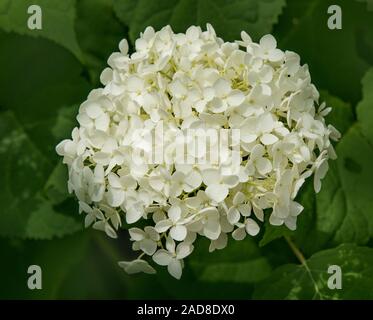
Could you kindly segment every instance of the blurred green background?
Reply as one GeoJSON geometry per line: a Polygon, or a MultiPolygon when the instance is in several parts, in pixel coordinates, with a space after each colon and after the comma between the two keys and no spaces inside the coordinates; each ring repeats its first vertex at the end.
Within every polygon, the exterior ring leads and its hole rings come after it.
{"type": "Polygon", "coordinates": [[[373,2],[368,0],[78,0],[0,0],[0,287],[0,299],[58,299],[213,298],[279,298],[329,299],[334,298],[373,298],[373,118],[373,2]],[[309,66],[313,82],[321,92],[321,98],[334,108],[328,119],[344,136],[337,146],[338,160],[332,163],[320,194],[314,195],[311,183],[305,185],[298,200],[305,206],[296,233],[267,225],[257,238],[236,242],[230,239],[227,249],[209,254],[207,241],[198,241],[194,253],[187,259],[182,279],[178,281],[169,276],[162,267],[155,276],[143,275],[129,276],[117,266],[117,261],[130,259],[132,255],[126,230],[120,231],[119,240],[111,240],[99,231],[83,230],[83,217],[79,216],[76,201],[66,193],[66,170],[53,149],[59,141],[70,136],[79,106],[91,89],[99,86],[99,76],[110,54],[115,51],[120,40],[126,37],[132,46],[139,34],[148,24],[158,29],[170,23],[175,32],[184,32],[190,24],[203,27],[210,22],[225,41],[239,39],[241,30],[245,30],[256,42],[264,34],[271,33],[277,38],[279,48],[296,51],[309,66]],[[327,267],[331,264],[342,265],[344,290],[334,291],[326,287],[327,267]],[[27,267],[33,264],[40,265],[43,272],[43,290],[27,289],[27,267]],[[42,7],[42,30],[28,30],[27,25],[27,9],[32,3],[42,7]],[[327,26],[327,8],[335,3],[342,8],[342,30],[329,30],[327,26]],[[284,237],[288,236],[307,259],[308,267],[300,265],[284,237]]]}

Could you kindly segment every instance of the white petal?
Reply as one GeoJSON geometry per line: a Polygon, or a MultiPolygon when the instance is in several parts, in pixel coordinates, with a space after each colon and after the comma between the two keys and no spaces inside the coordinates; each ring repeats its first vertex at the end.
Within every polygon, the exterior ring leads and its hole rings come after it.
{"type": "Polygon", "coordinates": [[[106,195],[108,204],[113,207],[119,207],[124,201],[125,197],[125,193],[123,190],[119,189],[115,189],[110,187],[106,195]]]}
{"type": "Polygon", "coordinates": [[[269,52],[268,59],[271,61],[276,62],[282,60],[284,57],[284,52],[282,50],[278,49],[274,49],[269,52]]]}
{"type": "Polygon", "coordinates": [[[228,94],[231,90],[231,86],[229,81],[225,80],[226,79],[219,78],[214,84],[215,94],[220,97],[228,95],[228,94]]]}
{"type": "Polygon", "coordinates": [[[131,240],[135,241],[139,241],[144,239],[145,235],[145,232],[139,228],[131,228],[128,230],[131,238],[131,240]]]}
{"type": "Polygon", "coordinates": [[[269,221],[270,224],[275,226],[279,226],[283,224],[284,222],[285,221],[281,218],[279,218],[272,213],[270,216],[269,221]]]}
{"type": "Polygon", "coordinates": [[[240,91],[239,90],[235,90],[231,92],[227,98],[227,101],[229,105],[234,107],[237,106],[238,106],[244,102],[245,98],[244,94],[240,91]]]}
{"type": "Polygon", "coordinates": [[[163,189],[165,182],[161,177],[155,176],[154,177],[150,177],[148,180],[150,186],[157,191],[161,191],[163,189]]]}
{"type": "Polygon", "coordinates": [[[150,226],[146,226],[144,229],[145,232],[149,237],[151,239],[154,241],[158,241],[160,238],[159,234],[155,229],[155,228],[150,226]]]}
{"type": "Polygon", "coordinates": [[[115,239],[116,237],[117,239],[117,235],[114,229],[107,223],[105,225],[105,233],[110,237],[115,239]]]}
{"type": "Polygon", "coordinates": [[[87,114],[90,118],[95,119],[99,117],[99,116],[103,114],[103,111],[99,104],[94,102],[90,102],[86,108],[86,112],[87,114]]]}
{"type": "Polygon", "coordinates": [[[263,156],[265,152],[265,148],[261,144],[257,144],[252,148],[250,156],[250,159],[253,160],[257,159],[263,156]]]}
{"type": "Polygon", "coordinates": [[[176,222],[180,219],[181,215],[181,208],[178,206],[172,206],[168,211],[168,215],[170,219],[174,222],[176,222]]]}
{"type": "Polygon", "coordinates": [[[187,229],[185,226],[181,225],[175,225],[177,226],[173,226],[170,230],[170,235],[174,240],[179,241],[183,241],[185,238],[187,234],[187,229]]]}
{"type": "Polygon", "coordinates": [[[143,80],[136,76],[130,76],[127,80],[127,85],[128,91],[133,92],[140,92],[143,88],[143,80]]]}
{"type": "Polygon", "coordinates": [[[70,141],[72,140],[64,139],[66,140],[61,141],[56,147],[56,151],[58,155],[63,156],[65,155],[65,145],[70,141]]]}
{"type": "Polygon", "coordinates": [[[126,39],[122,39],[119,43],[119,48],[122,54],[127,55],[129,47],[128,43],[126,39]]]}
{"type": "Polygon", "coordinates": [[[156,272],[153,267],[150,266],[146,261],[138,259],[136,259],[136,260],[128,262],[129,261],[124,261],[118,262],[118,265],[124,269],[128,274],[132,274],[140,272],[143,272],[148,274],[152,274],[156,273],[156,272]]]}
{"type": "Polygon", "coordinates": [[[276,48],[277,44],[276,40],[272,35],[268,34],[262,37],[259,42],[260,46],[265,50],[271,50],[276,48]]]}
{"type": "Polygon", "coordinates": [[[105,217],[101,210],[97,208],[94,208],[92,212],[92,213],[95,217],[96,218],[100,220],[104,220],[105,218],[105,217]]]}
{"type": "Polygon", "coordinates": [[[149,255],[153,255],[155,252],[157,248],[157,246],[156,242],[150,239],[143,239],[140,243],[140,249],[144,252],[149,255]]]}
{"type": "Polygon", "coordinates": [[[227,107],[225,103],[220,99],[216,97],[214,97],[209,103],[208,105],[210,110],[214,113],[220,113],[225,111],[227,107]]]}
{"type": "Polygon", "coordinates": [[[162,233],[168,230],[172,225],[172,221],[169,219],[165,220],[162,220],[156,223],[155,228],[155,229],[158,233],[162,233]]]}
{"type": "Polygon", "coordinates": [[[256,206],[253,206],[253,210],[255,215],[260,221],[264,221],[264,213],[262,209],[256,206]]]}
{"type": "Polygon", "coordinates": [[[245,203],[247,204],[242,204],[238,206],[238,210],[239,210],[242,216],[246,217],[251,215],[251,204],[249,203],[245,203]]]}
{"type": "Polygon", "coordinates": [[[246,220],[245,227],[246,231],[249,235],[254,236],[258,234],[260,230],[260,228],[259,226],[254,220],[249,218],[249,219],[246,220]]]}
{"type": "Polygon", "coordinates": [[[172,259],[170,263],[168,265],[168,271],[174,278],[179,279],[181,278],[182,272],[182,268],[181,263],[180,261],[176,259],[172,259]]]}
{"type": "Polygon", "coordinates": [[[271,145],[278,141],[278,139],[275,135],[267,133],[263,134],[260,138],[260,141],[265,145],[271,145]]]}
{"type": "Polygon", "coordinates": [[[175,252],[176,245],[174,239],[172,237],[168,236],[166,239],[166,248],[170,253],[174,254],[175,252]]]}
{"type": "Polygon", "coordinates": [[[182,259],[191,254],[192,250],[193,250],[193,246],[190,244],[184,242],[182,243],[181,243],[177,246],[176,251],[177,259],[182,259]]]}
{"type": "Polygon", "coordinates": [[[121,185],[120,178],[114,173],[110,172],[108,175],[108,177],[109,185],[115,188],[122,188],[122,183],[121,185]]]}
{"type": "Polygon", "coordinates": [[[246,233],[245,228],[241,227],[239,228],[238,228],[234,231],[233,231],[232,235],[233,239],[238,240],[238,241],[242,240],[246,237],[246,233]]]}
{"type": "Polygon", "coordinates": [[[105,227],[106,223],[105,221],[98,221],[94,223],[92,227],[97,230],[104,231],[105,231],[105,227]]]}
{"type": "Polygon", "coordinates": [[[291,201],[290,204],[290,216],[295,216],[293,217],[297,216],[303,211],[304,207],[300,204],[294,201],[291,201]]]}
{"type": "Polygon", "coordinates": [[[110,83],[111,80],[112,82],[113,76],[113,70],[111,68],[107,67],[101,72],[100,77],[100,82],[104,85],[106,85],[110,83]]]}
{"type": "Polygon", "coordinates": [[[264,175],[268,173],[272,170],[272,165],[270,160],[266,158],[263,157],[256,160],[255,164],[257,169],[260,174],[264,175]]]}
{"type": "Polygon", "coordinates": [[[239,183],[239,177],[235,175],[231,175],[227,176],[224,176],[222,180],[224,184],[230,188],[232,188],[236,187],[239,183]]]}
{"type": "Polygon", "coordinates": [[[214,219],[209,219],[205,225],[203,230],[206,237],[212,240],[216,240],[219,236],[221,232],[221,227],[219,221],[214,219]]]}
{"type": "Polygon", "coordinates": [[[230,207],[227,214],[227,218],[230,224],[232,224],[232,225],[238,222],[240,218],[240,213],[237,209],[236,207],[230,207]]]}
{"type": "Polygon", "coordinates": [[[85,228],[89,227],[95,220],[95,216],[92,214],[87,214],[84,221],[85,228]]]}
{"type": "Polygon", "coordinates": [[[207,196],[212,200],[213,200],[218,203],[222,202],[227,196],[229,192],[229,190],[227,186],[226,185],[218,184],[212,184],[208,186],[205,191],[207,196]]]}
{"type": "Polygon", "coordinates": [[[197,40],[199,37],[201,32],[199,27],[193,26],[192,26],[188,28],[185,34],[187,39],[192,42],[197,40]]]}
{"type": "Polygon", "coordinates": [[[98,117],[95,121],[95,125],[97,130],[106,131],[108,130],[110,122],[110,117],[105,113],[104,113],[98,117]]]}
{"type": "Polygon", "coordinates": [[[242,204],[245,200],[246,199],[245,195],[241,192],[237,192],[234,197],[233,200],[233,205],[235,205],[242,204]]]}
{"type": "Polygon", "coordinates": [[[135,207],[130,207],[126,212],[126,222],[129,224],[137,222],[141,217],[142,217],[143,213],[142,211],[135,207]]]}
{"type": "Polygon", "coordinates": [[[164,266],[168,265],[171,262],[172,258],[171,254],[169,251],[162,249],[160,249],[152,256],[153,260],[159,265],[164,266]]]}
{"type": "Polygon", "coordinates": [[[270,113],[266,113],[262,115],[261,115],[259,120],[260,122],[260,128],[262,132],[267,133],[271,132],[274,128],[275,124],[273,117],[270,113]]]}
{"type": "Polygon", "coordinates": [[[202,181],[202,177],[200,173],[196,170],[193,170],[189,172],[189,174],[185,177],[184,184],[185,182],[184,189],[186,192],[190,192],[197,188],[201,185],[202,181]]]}
{"type": "Polygon", "coordinates": [[[215,184],[219,182],[221,180],[221,176],[219,170],[217,169],[210,168],[202,171],[202,176],[204,184],[208,185],[207,186],[211,184],[215,184]]]}
{"type": "Polygon", "coordinates": [[[79,201],[79,212],[81,213],[82,211],[86,213],[91,213],[93,211],[91,207],[86,203],[82,201],[79,201]]]}
{"type": "Polygon", "coordinates": [[[95,169],[94,170],[94,182],[99,183],[103,182],[104,180],[104,169],[102,165],[96,165],[95,169]]]}
{"type": "Polygon", "coordinates": [[[315,171],[314,180],[314,189],[317,194],[321,189],[321,178],[322,180],[325,176],[327,172],[329,167],[328,164],[327,159],[323,159],[318,166],[315,171]]]}
{"type": "Polygon", "coordinates": [[[295,216],[290,216],[285,220],[284,224],[285,222],[285,224],[290,230],[295,231],[296,229],[296,225],[297,217],[295,216]]]}
{"type": "Polygon", "coordinates": [[[216,249],[220,250],[225,248],[227,245],[228,239],[227,234],[222,232],[219,236],[219,238],[215,240],[212,240],[209,247],[209,252],[213,252],[216,249]]]}
{"type": "Polygon", "coordinates": [[[246,132],[241,130],[241,134],[240,137],[243,142],[247,143],[251,143],[255,141],[257,139],[258,135],[249,133],[244,133],[246,132]]]}

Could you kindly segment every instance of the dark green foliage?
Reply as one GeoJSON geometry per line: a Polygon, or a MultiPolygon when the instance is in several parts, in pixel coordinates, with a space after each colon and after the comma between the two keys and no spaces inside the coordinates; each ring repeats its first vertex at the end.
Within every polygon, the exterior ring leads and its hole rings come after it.
{"type": "Polygon", "coordinates": [[[1,274],[7,275],[1,285],[0,298],[201,298],[286,299],[372,299],[373,268],[373,169],[373,12],[366,1],[294,0],[67,0],[0,0],[0,234],[1,274]],[[293,232],[283,227],[274,227],[266,223],[263,231],[255,238],[237,242],[230,238],[227,249],[208,253],[208,240],[197,240],[193,254],[187,259],[182,280],[172,279],[163,268],[156,276],[142,275],[127,276],[116,262],[132,258],[127,232],[123,230],[116,241],[95,230],[83,231],[83,219],[79,216],[76,202],[66,191],[67,172],[55,153],[55,144],[69,136],[76,123],[75,118],[79,106],[91,89],[99,85],[99,77],[110,54],[115,51],[121,38],[128,38],[132,48],[140,32],[149,24],[158,29],[168,24],[177,32],[182,32],[191,25],[200,25],[204,29],[206,23],[211,23],[220,37],[227,41],[238,39],[243,29],[256,40],[266,33],[274,34],[280,48],[296,51],[309,66],[313,81],[321,93],[321,99],[334,109],[326,119],[340,130],[342,138],[336,145],[338,160],[332,161],[320,193],[315,195],[310,180],[303,186],[298,200],[305,208],[298,221],[298,229],[293,232]],[[26,288],[27,267],[32,264],[41,265],[43,272],[43,291],[31,291],[26,288]],[[26,27],[27,9],[30,4],[39,4],[43,10],[43,31],[32,31],[26,27]],[[332,4],[340,4],[343,15],[343,30],[328,30],[327,25],[327,7],[332,4]],[[343,290],[331,290],[326,286],[328,265],[340,265],[343,272],[343,290]],[[303,265],[296,259],[284,237],[290,238],[305,257],[303,265]]]}

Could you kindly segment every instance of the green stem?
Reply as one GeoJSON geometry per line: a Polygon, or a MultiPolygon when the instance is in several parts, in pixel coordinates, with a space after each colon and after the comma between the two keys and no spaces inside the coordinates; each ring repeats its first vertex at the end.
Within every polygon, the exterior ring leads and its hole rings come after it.
{"type": "Polygon", "coordinates": [[[293,252],[294,254],[304,267],[305,266],[308,270],[308,268],[305,257],[304,257],[302,253],[299,249],[294,243],[288,236],[285,236],[285,239],[289,246],[293,252]]]}
{"type": "Polygon", "coordinates": [[[305,268],[309,276],[309,277],[313,284],[315,292],[315,296],[318,295],[319,295],[320,299],[323,299],[323,296],[319,289],[317,284],[308,265],[304,256],[302,253],[292,240],[288,236],[284,236],[285,239],[291,249],[304,268],[305,268]]]}

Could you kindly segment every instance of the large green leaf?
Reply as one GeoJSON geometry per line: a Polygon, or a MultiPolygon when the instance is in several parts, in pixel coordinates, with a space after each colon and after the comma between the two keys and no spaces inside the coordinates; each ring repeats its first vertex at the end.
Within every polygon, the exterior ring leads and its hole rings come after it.
{"type": "Polygon", "coordinates": [[[127,37],[127,29],[121,25],[114,14],[112,0],[79,0],[76,5],[77,17],[75,27],[78,41],[83,53],[84,60],[94,84],[98,85],[99,76],[101,72],[107,65],[106,61],[112,52],[118,51],[118,45],[121,39],[127,37]]]}
{"type": "Polygon", "coordinates": [[[331,165],[331,169],[324,181],[324,185],[321,192],[316,196],[316,204],[315,227],[317,231],[327,234],[329,239],[332,244],[336,244],[346,242],[353,242],[361,244],[367,243],[369,238],[373,236],[373,200],[371,196],[373,191],[372,180],[373,182],[373,171],[371,163],[371,159],[373,159],[373,136],[372,132],[373,118],[371,115],[371,110],[373,106],[373,96],[371,93],[373,89],[373,73],[371,69],[364,78],[363,83],[363,99],[357,107],[358,113],[358,122],[351,126],[338,144],[336,149],[338,157],[337,161],[331,165]]]}
{"type": "Polygon", "coordinates": [[[256,287],[253,297],[255,299],[373,299],[373,293],[371,289],[373,285],[373,249],[365,247],[359,247],[355,245],[344,244],[336,248],[318,252],[311,257],[303,265],[289,264],[282,266],[274,271],[269,277],[256,287]],[[333,275],[327,271],[330,265],[340,266],[342,275],[341,289],[330,289],[328,285],[328,279],[333,275]]]}
{"type": "Polygon", "coordinates": [[[211,23],[220,37],[227,41],[238,39],[242,30],[247,31],[252,37],[256,39],[265,34],[271,32],[272,26],[277,20],[285,4],[285,0],[267,0],[263,1],[255,0],[174,0],[146,1],[148,0],[115,0],[115,8],[118,16],[130,29],[130,36],[132,43],[147,26],[152,26],[157,29],[169,24],[175,32],[184,32],[190,25],[198,25],[204,28],[206,23],[211,23]]]}
{"type": "Polygon", "coordinates": [[[369,66],[362,53],[370,54],[362,44],[367,43],[370,47],[373,36],[373,12],[366,9],[366,4],[355,1],[333,0],[288,0],[286,9],[280,17],[279,22],[274,29],[274,33],[279,43],[279,48],[291,50],[299,53],[303,63],[308,63],[313,81],[317,86],[326,89],[332,94],[340,97],[344,100],[355,103],[360,99],[360,80],[369,66]],[[327,20],[332,15],[327,13],[328,7],[332,5],[339,5],[342,10],[342,30],[330,30],[327,25],[327,20]]]}
{"type": "Polygon", "coordinates": [[[361,125],[362,130],[362,134],[366,137],[370,144],[373,144],[373,68],[371,68],[365,75],[362,81],[362,86],[363,98],[360,102],[357,107],[357,113],[358,119],[361,125]]]}
{"type": "Polygon", "coordinates": [[[69,216],[70,212],[66,215],[56,211],[51,200],[45,197],[45,189],[54,173],[58,158],[55,152],[55,145],[61,137],[54,135],[52,129],[56,124],[59,111],[66,105],[70,105],[82,100],[88,88],[87,82],[81,75],[82,70],[80,65],[74,57],[65,50],[49,41],[22,36],[0,33],[0,40],[3,45],[0,55],[0,67],[3,72],[0,75],[0,86],[1,90],[0,103],[5,109],[0,115],[0,173],[3,178],[0,188],[0,198],[2,202],[2,207],[0,213],[0,235],[46,239],[74,232],[81,228],[81,223],[69,216]],[[18,73],[22,69],[22,76],[18,73]]]}
{"type": "Polygon", "coordinates": [[[51,202],[42,197],[42,191],[45,183],[53,166],[49,159],[36,146],[16,119],[11,111],[0,114],[0,170],[2,178],[0,198],[2,204],[2,208],[0,214],[0,235],[13,236],[44,239],[71,233],[81,229],[80,223],[76,222],[72,217],[66,216],[56,212],[53,208],[51,202]]]}
{"type": "Polygon", "coordinates": [[[255,284],[269,276],[273,269],[286,262],[293,261],[293,256],[285,242],[276,243],[272,243],[264,248],[259,248],[254,238],[248,237],[241,241],[236,241],[229,237],[228,246],[222,250],[217,250],[211,253],[208,251],[210,241],[206,239],[198,239],[194,245],[195,248],[191,255],[185,260],[185,267],[183,270],[183,274],[180,280],[173,279],[163,267],[157,268],[156,280],[169,297],[180,299],[248,299],[251,297],[255,284]],[[277,255],[280,250],[282,255],[277,255]]]}
{"type": "Polygon", "coordinates": [[[372,111],[373,105],[373,69],[369,70],[363,80],[363,99],[359,104],[357,108],[358,114],[358,122],[350,128],[337,147],[337,153],[339,156],[336,166],[332,167],[331,174],[327,176],[325,192],[321,193],[317,200],[318,209],[317,214],[320,230],[324,230],[329,233],[331,231],[335,234],[333,238],[334,242],[338,243],[345,242],[354,242],[362,244],[366,243],[373,234],[373,200],[371,196],[373,189],[372,183],[373,179],[373,171],[371,163],[371,159],[373,159],[373,115],[372,111]]]}
{"type": "MultiPolygon", "coordinates": [[[[100,299],[129,298],[131,284],[134,279],[124,273],[122,269],[116,263],[120,256],[117,252],[119,246],[117,241],[108,239],[104,234],[91,230],[86,231],[67,236],[62,239],[55,239],[47,241],[24,241],[1,239],[0,244],[0,249],[2,257],[1,271],[10,276],[4,277],[0,293],[0,299],[100,299]],[[26,273],[30,265],[37,265],[41,267],[42,275],[42,290],[30,290],[27,286],[27,279],[30,275],[26,273]],[[115,252],[115,256],[110,256],[111,251],[115,252]]],[[[148,277],[148,287],[137,286],[137,290],[144,292],[150,289],[150,282],[148,277]]]]}
{"type": "Polygon", "coordinates": [[[70,50],[78,59],[82,58],[81,51],[77,41],[74,29],[75,15],[75,0],[54,1],[46,0],[2,0],[0,4],[0,28],[9,32],[14,32],[35,37],[43,37],[52,40],[70,50]],[[28,28],[27,22],[31,14],[28,14],[28,8],[32,5],[39,5],[42,11],[42,30],[32,30],[28,28]]]}
{"type": "Polygon", "coordinates": [[[2,71],[0,75],[0,103],[4,108],[13,112],[20,124],[27,132],[38,148],[51,160],[57,159],[54,149],[57,141],[56,137],[50,133],[55,124],[59,109],[79,103],[84,100],[88,92],[89,86],[83,74],[83,69],[80,63],[67,51],[50,41],[41,38],[37,39],[31,37],[2,33],[0,35],[2,46],[0,53],[0,67],[2,71]]]}
{"type": "Polygon", "coordinates": [[[206,242],[204,243],[200,242],[194,253],[189,257],[189,266],[193,271],[199,281],[203,281],[209,283],[219,282],[219,281],[243,284],[251,284],[259,281],[269,275],[271,270],[271,266],[267,259],[260,251],[256,243],[251,239],[247,239],[240,241],[236,241],[230,237],[228,245],[224,250],[217,250],[211,253],[208,253],[206,242]]]}

